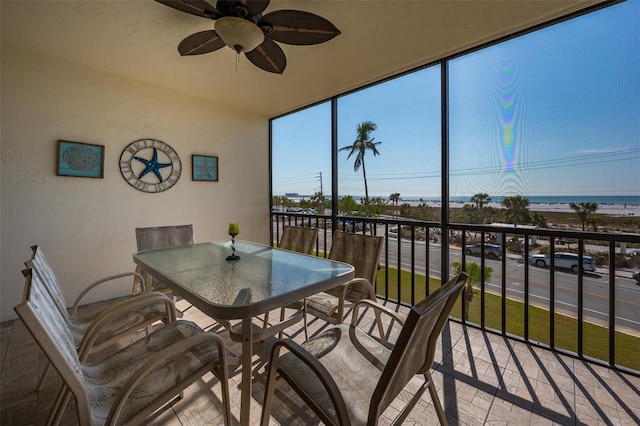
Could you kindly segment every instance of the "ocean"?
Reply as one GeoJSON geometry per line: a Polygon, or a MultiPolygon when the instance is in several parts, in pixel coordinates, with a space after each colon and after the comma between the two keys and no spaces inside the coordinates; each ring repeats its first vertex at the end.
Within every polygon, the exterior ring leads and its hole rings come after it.
{"type": "MultiPolygon", "coordinates": [[[[640,217],[640,195],[626,195],[606,196],[598,195],[588,196],[585,195],[581,196],[526,196],[530,203],[529,207],[531,211],[541,211],[574,212],[569,203],[595,202],[599,205],[596,213],[620,216],[636,216],[640,217]]],[[[400,204],[407,203],[413,206],[423,203],[433,207],[440,207],[441,201],[439,197],[427,196],[422,198],[416,197],[411,197],[403,198],[401,195],[400,204]]],[[[470,196],[455,196],[450,199],[451,206],[456,207],[461,207],[466,203],[470,203],[470,196]]],[[[488,206],[500,208],[504,196],[491,196],[491,201],[488,206]]],[[[296,197],[288,197],[294,201],[311,198],[311,196],[300,195],[296,197]]],[[[352,196],[357,202],[361,202],[364,196],[352,196]]],[[[388,200],[388,196],[382,196],[383,199],[388,200]]],[[[370,198],[379,197],[372,194],[370,198]]]]}
{"type": "MultiPolygon", "coordinates": [[[[600,205],[640,205],[640,195],[628,195],[606,196],[594,195],[592,196],[529,196],[524,198],[528,198],[531,204],[564,204],[590,202],[594,202],[600,205]]],[[[457,202],[461,202],[465,203],[470,202],[470,197],[451,197],[450,201],[457,202]]],[[[492,202],[501,203],[504,197],[502,196],[491,196],[492,202]]]]}

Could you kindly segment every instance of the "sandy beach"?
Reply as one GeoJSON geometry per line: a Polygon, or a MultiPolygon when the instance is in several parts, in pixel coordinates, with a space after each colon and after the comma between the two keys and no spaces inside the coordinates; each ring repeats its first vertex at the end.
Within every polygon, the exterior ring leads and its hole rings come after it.
{"type": "MultiPolygon", "coordinates": [[[[640,204],[629,204],[625,205],[615,204],[599,204],[596,213],[617,216],[633,216],[640,217],[640,204]]],[[[569,203],[531,203],[529,206],[530,211],[547,212],[574,212],[569,203]]],[[[451,202],[450,205],[454,208],[461,208],[466,204],[463,202],[451,202]]],[[[432,207],[440,207],[441,203],[438,201],[427,201],[426,204],[432,207]]],[[[492,202],[487,205],[499,209],[504,207],[501,204],[492,202]]],[[[413,206],[417,206],[421,202],[417,201],[407,201],[407,203],[413,206]]]]}

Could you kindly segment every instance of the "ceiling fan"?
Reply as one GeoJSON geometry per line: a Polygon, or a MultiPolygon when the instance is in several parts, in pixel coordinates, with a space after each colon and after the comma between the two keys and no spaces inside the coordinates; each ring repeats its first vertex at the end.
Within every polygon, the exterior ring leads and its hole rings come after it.
{"type": "Polygon", "coordinates": [[[286,58],[284,52],[276,42],[297,45],[311,45],[325,42],[342,33],[331,22],[317,15],[307,12],[295,10],[279,10],[262,15],[271,0],[218,0],[215,7],[204,0],[187,1],[155,0],[160,3],[180,11],[210,19],[215,21],[214,30],[202,31],[188,36],[179,43],[178,50],[182,56],[203,54],[215,51],[227,45],[238,53],[242,52],[256,66],[266,71],[282,74],[286,66],[286,58]]]}

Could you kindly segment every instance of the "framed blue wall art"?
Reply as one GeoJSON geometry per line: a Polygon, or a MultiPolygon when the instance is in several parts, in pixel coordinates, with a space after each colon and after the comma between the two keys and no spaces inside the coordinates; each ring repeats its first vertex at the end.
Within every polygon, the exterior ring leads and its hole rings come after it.
{"type": "Polygon", "coordinates": [[[57,154],[57,165],[56,174],[60,176],[84,177],[95,178],[103,178],[104,168],[104,146],[92,144],[59,140],[57,154]]]}
{"type": "Polygon", "coordinates": [[[218,182],[218,157],[214,156],[192,155],[192,181],[203,181],[218,182]]]}

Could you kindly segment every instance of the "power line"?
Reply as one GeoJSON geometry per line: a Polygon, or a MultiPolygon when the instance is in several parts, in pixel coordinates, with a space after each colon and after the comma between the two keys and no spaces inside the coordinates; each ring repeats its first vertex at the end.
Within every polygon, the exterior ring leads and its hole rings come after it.
{"type": "MultiPolygon", "coordinates": [[[[492,165],[481,167],[474,167],[455,169],[451,170],[450,176],[455,177],[461,176],[476,175],[498,174],[514,172],[521,172],[556,168],[561,167],[565,168],[614,162],[630,161],[640,159],[640,148],[632,148],[630,149],[601,153],[590,154],[554,159],[520,163],[513,165],[492,165]]],[[[367,178],[372,181],[428,179],[441,179],[441,170],[428,171],[383,173],[368,173],[367,178]]],[[[320,188],[323,193],[322,171],[315,174],[309,174],[293,176],[279,177],[274,180],[274,185],[307,184],[315,182],[320,178],[320,188]]],[[[362,180],[362,176],[356,173],[347,175],[341,172],[340,180],[344,182],[356,182],[362,180]]]]}
{"type": "MultiPolygon", "coordinates": [[[[640,159],[640,155],[629,155],[640,153],[640,148],[634,148],[632,149],[624,150],[606,153],[593,154],[532,162],[521,163],[514,165],[507,166],[499,165],[493,165],[482,167],[455,169],[451,171],[450,176],[460,176],[471,175],[492,174],[519,171],[526,171],[537,170],[561,167],[569,167],[585,165],[606,163],[614,161],[628,161],[640,159]],[[624,155],[624,158],[607,158],[610,157],[615,157],[624,155]]],[[[427,171],[402,173],[369,173],[368,176],[372,180],[399,180],[440,178],[441,174],[440,170],[427,171]]],[[[357,178],[346,178],[345,180],[358,179],[357,178]]]]}

